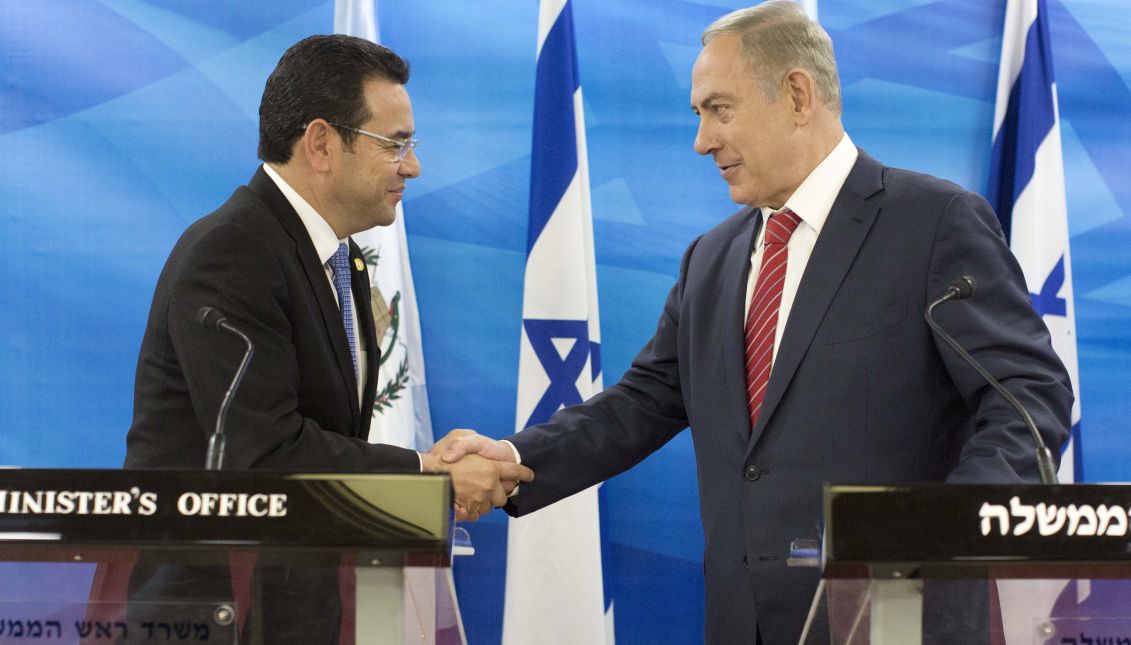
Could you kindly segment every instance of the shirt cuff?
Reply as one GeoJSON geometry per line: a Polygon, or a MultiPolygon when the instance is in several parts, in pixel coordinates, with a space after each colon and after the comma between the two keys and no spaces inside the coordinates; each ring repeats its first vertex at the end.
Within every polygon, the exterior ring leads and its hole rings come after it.
{"type": "MultiPolygon", "coordinates": [[[[520,454],[516,447],[510,441],[504,440],[499,441],[505,444],[512,450],[517,464],[521,464],[522,463],[520,454]]],[[[516,485],[515,488],[507,495],[508,499],[517,495],[521,487],[520,485],[516,485]]]]}
{"type": "Polygon", "coordinates": [[[500,440],[500,442],[505,444],[510,447],[513,453],[517,464],[522,464],[521,457],[516,447],[510,441],[506,440],[500,440]]]}

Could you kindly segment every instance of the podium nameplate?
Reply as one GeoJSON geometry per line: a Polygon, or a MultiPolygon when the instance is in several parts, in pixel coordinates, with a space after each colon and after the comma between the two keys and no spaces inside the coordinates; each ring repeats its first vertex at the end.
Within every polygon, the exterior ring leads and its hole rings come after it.
{"type": "Polygon", "coordinates": [[[358,564],[401,566],[408,564],[439,566],[449,564],[450,480],[446,475],[390,474],[325,475],[269,472],[0,469],[0,560],[75,558],[83,548],[100,548],[192,551],[252,547],[260,550],[323,551],[348,551],[358,553],[358,564]],[[383,554],[398,554],[391,561],[383,554]]]}
{"type": "Polygon", "coordinates": [[[825,577],[947,577],[970,574],[972,568],[992,577],[1125,577],[1131,570],[1131,487],[1104,485],[934,485],[900,486],[827,486],[825,493],[825,531],[823,563],[825,577]]]}

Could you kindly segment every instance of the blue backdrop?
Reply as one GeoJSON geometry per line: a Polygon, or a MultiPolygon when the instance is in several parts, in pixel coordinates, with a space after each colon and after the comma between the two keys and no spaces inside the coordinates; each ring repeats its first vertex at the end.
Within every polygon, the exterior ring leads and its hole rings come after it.
{"type": "MultiPolygon", "coordinates": [[[[218,205],[256,169],[257,104],[267,75],[285,48],[305,35],[332,31],[333,2],[325,0],[214,1],[180,0],[17,0],[0,5],[0,260],[0,465],[115,468],[123,459],[135,361],[155,281],[169,249],[187,225],[218,205]]],[[[438,433],[459,425],[502,436],[513,428],[529,172],[537,3],[533,0],[386,2],[379,7],[382,39],[410,61],[423,174],[406,191],[405,212],[423,327],[433,420],[438,433]]],[[[703,25],[744,2],[659,0],[575,0],[574,7],[589,146],[606,384],[616,380],[652,332],[685,244],[735,209],[711,162],[692,153],[696,121],[689,109],[689,76],[703,25]]],[[[1049,0],[1054,56],[1059,84],[1073,254],[1082,387],[1084,480],[1129,480],[1131,443],[1122,437],[1131,406],[1124,384],[1131,372],[1131,182],[1121,181],[1131,164],[1131,18],[1123,0],[1049,0]]],[[[856,143],[886,163],[932,173],[985,193],[1004,1],[979,0],[822,0],[819,15],[836,43],[844,87],[845,123],[856,143]]],[[[614,541],[605,564],[622,642],[694,643],[702,639],[701,533],[690,443],[685,433],[644,463],[608,484],[603,518],[614,541]]],[[[473,644],[498,642],[505,557],[505,519],[498,513],[470,528],[479,555],[456,566],[464,615],[473,644]]]]}

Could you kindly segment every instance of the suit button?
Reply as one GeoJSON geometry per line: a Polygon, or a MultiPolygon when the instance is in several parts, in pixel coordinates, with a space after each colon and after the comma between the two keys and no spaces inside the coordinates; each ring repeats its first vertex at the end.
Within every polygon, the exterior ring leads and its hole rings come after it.
{"type": "Polygon", "coordinates": [[[747,466],[744,470],[744,476],[747,480],[752,481],[758,480],[762,473],[762,470],[757,466],[747,466]]]}
{"type": "Polygon", "coordinates": [[[749,560],[747,555],[743,555],[743,564],[746,569],[749,569],[749,560]]]}

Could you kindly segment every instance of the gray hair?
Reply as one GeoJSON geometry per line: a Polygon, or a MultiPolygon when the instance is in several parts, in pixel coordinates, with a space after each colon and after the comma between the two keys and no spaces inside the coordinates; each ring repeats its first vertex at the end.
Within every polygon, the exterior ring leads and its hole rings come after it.
{"type": "Polygon", "coordinates": [[[759,5],[734,11],[716,20],[704,30],[701,39],[703,46],[720,34],[735,33],[742,37],[744,63],[757,79],[764,98],[770,103],[775,99],[782,79],[791,69],[798,68],[805,70],[814,78],[818,99],[839,116],[842,111],[839,78],[831,39],[821,26],[809,19],[803,8],[791,0],[770,0],[759,5]]]}

